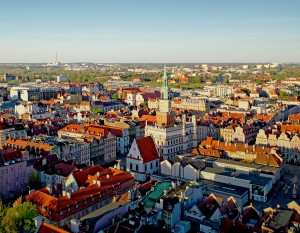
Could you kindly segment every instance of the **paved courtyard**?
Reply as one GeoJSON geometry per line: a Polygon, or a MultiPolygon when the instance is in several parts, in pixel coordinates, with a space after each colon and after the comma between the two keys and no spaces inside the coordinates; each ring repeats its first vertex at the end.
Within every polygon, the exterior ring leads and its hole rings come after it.
{"type": "Polygon", "coordinates": [[[287,208],[287,204],[292,201],[294,200],[298,202],[300,201],[300,196],[297,200],[290,198],[293,193],[294,188],[295,186],[296,193],[300,195],[300,184],[299,186],[300,178],[300,166],[285,164],[284,165],[283,170],[283,174],[279,184],[275,187],[274,191],[271,194],[266,203],[259,202],[255,201],[253,201],[253,205],[260,211],[264,208],[271,206],[273,208],[275,208],[278,204],[283,208],[287,208]]]}

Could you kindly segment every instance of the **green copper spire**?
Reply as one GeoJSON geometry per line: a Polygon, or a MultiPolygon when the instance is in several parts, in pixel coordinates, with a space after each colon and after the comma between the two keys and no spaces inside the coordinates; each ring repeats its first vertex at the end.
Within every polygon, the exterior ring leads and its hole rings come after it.
{"type": "Polygon", "coordinates": [[[162,82],[163,80],[163,85],[161,89],[161,98],[165,100],[168,100],[169,98],[169,91],[168,78],[166,68],[166,64],[164,67],[164,73],[163,78],[162,82]]]}

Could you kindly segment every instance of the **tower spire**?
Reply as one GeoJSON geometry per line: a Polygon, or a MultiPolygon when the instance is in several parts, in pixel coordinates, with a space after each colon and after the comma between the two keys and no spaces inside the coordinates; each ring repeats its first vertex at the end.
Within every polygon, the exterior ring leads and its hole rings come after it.
{"type": "Polygon", "coordinates": [[[168,100],[169,98],[169,91],[168,78],[166,68],[166,64],[164,67],[163,83],[163,85],[161,89],[161,98],[165,100],[168,100]]]}

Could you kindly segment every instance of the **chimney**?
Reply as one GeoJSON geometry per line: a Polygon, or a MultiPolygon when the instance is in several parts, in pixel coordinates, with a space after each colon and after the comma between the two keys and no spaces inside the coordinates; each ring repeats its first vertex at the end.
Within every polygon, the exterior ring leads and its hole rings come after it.
{"type": "Polygon", "coordinates": [[[43,216],[39,215],[38,216],[34,218],[35,226],[37,230],[39,229],[43,222],[43,216]]]}
{"type": "Polygon", "coordinates": [[[70,200],[71,198],[71,192],[66,192],[66,196],[67,195],[70,200]]]}
{"type": "Polygon", "coordinates": [[[110,175],[108,173],[106,177],[108,180],[110,177],[110,175]]]}
{"type": "Polygon", "coordinates": [[[176,183],[172,181],[172,189],[175,189],[176,187],[176,183]]]}
{"type": "Polygon", "coordinates": [[[53,191],[53,186],[49,184],[49,185],[46,186],[47,189],[50,195],[52,195],[53,191]]]}
{"type": "Polygon", "coordinates": [[[62,192],[62,196],[66,196],[66,191],[64,189],[62,192]]]}
{"type": "Polygon", "coordinates": [[[79,231],[79,229],[80,221],[76,219],[71,219],[70,223],[71,225],[71,232],[74,233],[78,233],[79,231]]]}

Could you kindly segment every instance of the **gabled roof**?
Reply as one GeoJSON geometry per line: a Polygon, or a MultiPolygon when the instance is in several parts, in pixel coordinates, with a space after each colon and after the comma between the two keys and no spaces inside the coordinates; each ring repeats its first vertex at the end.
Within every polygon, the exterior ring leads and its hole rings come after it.
{"type": "Polygon", "coordinates": [[[71,196],[66,195],[62,196],[58,195],[62,193],[62,191],[58,186],[56,190],[53,190],[55,194],[50,194],[47,188],[40,189],[30,194],[26,197],[26,202],[31,202],[37,205],[37,209],[39,213],[45,217],[55,221],[58,221],[67,217],[74,213],[91,206],[98,202],[102,201],[112,196],[116,195],[116,193],[125,191],[134,185],[134,180],[132,175],[126,172],[113,168],[105,170],[102,168],[103,170],[97,174],[87,177],[86,180],[81,179],[81,178],[87,174],[82,174],[79,182],[83,184],[78,191],[74,190],[72,191],[71,196]],[[79,205],[78,209],[73,209],[70,213],[69,211],[62,215],[56,214],[60,211],[66,210],[66,208],[71,207],[75,208],[75,205],[79,203],[83,203],[86,199],[90,199],[86,205],[79,205]],[[101,182],[94,182],[95,180],[101,182]]]}
{"type": "Polygon", "coordinates": [[[250,206],[248,206],[244,208],[244,212],[241,215],[242,222],[246,224],[251,220],[249,219],[259,220],[260,218],[259,213],[252,205],[251,203],[250,206]]]}
{"type": "Polygon", "coordinates": [[[273,154],[258,153],[256,158],[255,161],[256,164],[266,165],[274,167],[280,167],[282,163],[282,160],[275,155],[273,154]]]}
{"type": "Polygon", "coordinates": [[[79,186],[79,187],[83,185],[86,181],[89,175],[94,175],[98,172],[100,172],[106,170],[102,167],[98,165],[97,166],[93,166],[83,170],[75,171],[74,170],[73,175],[79,186]]]}
{"type": "Polygon", "coordinates": [[[148,137],[141,138],[136,140],[138,147],[139,150],[144,163],[146,163],[160,158],[158,153],[152,137],[150,136],[146,136],[148,137]]]}
{"type": "Polygon", "coordinates": [[[222,220],[221,229],[221,233],[261,233],[262,231],[260,228],[249,226],[240,222],[241,221],[233,221],[227,218],[225,218],[222,220]]]}
{"type": "Polygon", "coordinates": [[[216,210],[217,209],[220,207],[219,203],[217,201],[215,196],[211,194],[203,201],[197,204],[197,205],[199,209],[202,213],[203,214],[208,218],[210,218],[216,210]]]}
{"type": "Polygon", "coordinates": [[[57,227],[45,222],[43,222],[39,229],[38,228],[37,233],[71,233],[68,231],[66,231],[62,229],[57,227]]]}
{"type": "Polygon", "coordinates": [[[221,212],[222,216],[226,216],[231,219],[232,219],[236,218],[238,214],[238,210],[236,205],[233,199],[231,197],[229,200],[220,207],[220,214],[221,212]]]}
{"type": "Polygon", "coordinates": [[[5,144],[7,145],[7,144],[19,146],[23,149],[26,149],[27,147],[36,149],[37,150],[42,150],[46,153],[48,153],[55,147],[45,143],[39,143],[28,141],[22,139],[18,139],[10,138],[6,140],[5,144]]]}

